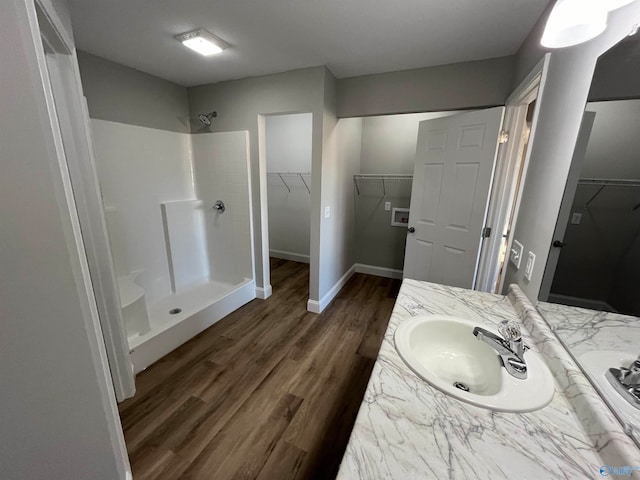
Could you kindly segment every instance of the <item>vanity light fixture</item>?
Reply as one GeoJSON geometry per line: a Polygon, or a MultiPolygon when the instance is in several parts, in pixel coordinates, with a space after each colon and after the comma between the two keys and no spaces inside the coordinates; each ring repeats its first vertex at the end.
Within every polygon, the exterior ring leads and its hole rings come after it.
{"type": "Polygon", "coordinates": [[[220,53],[230,45],[204,29],[198,29],[193,31],[192,31],[175,36],[176,40],[180,41],[184,45],[189,48],[204,56],[208,56],[220,53]]]}
{"type": "Polygon", "coordinates": [[[541,45],[548,48],[563,48],[579,44],[590,40],[601,34],[607,28],[607,14],[611,4],[616,3],[622,4],[623,0],[612,0],[608,3],[601,0],[558,0],[554,6],[548,19],[541,41],[541,45]]]}
{"type": "Polygon", "coordinates": [[[631,3],[636,0],[606,0],[605,3],[606,8],[610,11],[620,8],[631,3]]]}

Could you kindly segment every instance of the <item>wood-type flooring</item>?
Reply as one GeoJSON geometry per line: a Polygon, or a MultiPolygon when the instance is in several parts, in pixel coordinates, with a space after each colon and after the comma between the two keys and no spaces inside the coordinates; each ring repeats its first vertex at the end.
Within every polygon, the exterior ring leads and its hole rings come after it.
{"type": "Polygon", "coordinates": [[[321,315],[306,312],[309,269],[307,264],[271,259],[273,295],[267,300],[254,300],[228,316],[151,366],[136,377],[137,394],[120,405],[120,414],[135,480],[151,479],[262,480],[313,479],[334,479],[347,444],[401,281],[356,273],[321,315]]]}

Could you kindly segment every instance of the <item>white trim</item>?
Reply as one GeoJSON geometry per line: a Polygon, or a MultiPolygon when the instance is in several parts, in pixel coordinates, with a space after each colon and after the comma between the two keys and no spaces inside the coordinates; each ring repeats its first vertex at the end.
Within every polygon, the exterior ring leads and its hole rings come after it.
{"type": "Polygon", "coordinates": [[[293,252],[277,250],[269,250],[269,255],[270,257],[304,263],[310,263],[310,256],[308,255],[295,253],[293,252]]]}
{"type": "Polygon", "coordinates": [[[320,314],[331,302],[356,271],[356,264],[353,264],[346,272],[322,298],[319,302],[314,300],[309,299],[307,303],[307,311],[320,314]]]}
{"type": "MultiPolygon", "coordinates": [[[[50,36],[47,46],[52,49],[58,43],[61,53],[72,56],[70,61],[75,77],[78,70],[73,41],[50,2],[25,0],[17,3],[26,14],[29,30],[23,33],[33,44],[36,61],[32,63],[33,73],[39,77],[44,95],[45,104],[39,120],[50,127],[52,135],[50,146],[59,170],[55,174],[59,180],[58,201],[69,250],[69,260],[77,284],[80,307],[83,312],[85,331],[95,373],[101,395],[100,399],[104,413],[116,466],[121,477],[126,477],[126,472],[130,471],[130,466],[116,402],[114,387],[110,370],[87,258],[76,202],[73,190],[61,127],[56,107],[56,103],[70,109],[71,115],[78,114],[84,122],[83,111],[77,112],[82,97],[79,77],[75,78],[74,87],[69,94],[71,98],[55,96],[41,35],[50,36]]],[[[78,131],[74,124],[72,134],[74,143],[83,140],[84,131],[78,131]]]]}
{"type": "Polygon", "coordinates": [[[320,307],[320,302],[313,300],[309,299],[307,303],[307,311],[313,313],[319,314],[323,311],[320,307]]]}
{"type": "Polygon", "coordinates": [[[552,303],[572,306],[595,310],[615,313],[617,310],[605,301],[596,300],[572,296],[550,293],[547,302],[552,303]]]}
{"type": "Polygon", "coordinates": [[[526,174],[527,162],[523,135],[527,112],[529,105],[536,97],[540,84],[545,63],[543,59],[532,70],[508,98],[506,104],[506,110],[502,129],[509,132],[509,142],[500,146],[496,164],[491,193],[490,204],[485,225],[493,229],[490,238],[483,239],[475,286],[477,290],[495,293],[498,287],[497,282],[500,271],[500,254],[503,241],[503,232],[511,217],[512,212],[517,201],[517,188],[518,174],[522,165],[522,175],[520,185],[521,192],[526,174]]]}
{"type": "MultiPolygon", "coordinates": [[[[517,94],[524,98],[531,93],[526,86],[526,82],[532,82],[536,76],[536,72],[540,73],[539,84],[537,88],[537,98],[533,116],[531,129],[528,142],[529,147],[525,153],[524,162],[522,169],[522,176],[515,203],[506,251],[510,252],[515,235],[521,202],[526,183],[532,149],[535,141],[538,128],[538,123],[539,109],[544,95],[549,66],[550,55],[548,52],[538,63],[512,95],[517,94]]],[[[505,287],[506,273],[508,259],[506,259],[497,293],[502,293],[505,287]]],[[[510,96],[508,101],[512,101],[512,96],[510,96]]]]}
{"type": "Polygon", "coordinates": [[[93,152],[93,142],[89,125],[89,117],[82,91],[76,57],[72,55],[55,53],[46,55],[50,79],[65,150],[67,164],[72,186],[85,250],[104,341],[117,400],[121,401],[135,395],[135,382],[123,320],[112,255],[108,238],[103,206],[93,152]]]}
{"type": "Polygon", "coordinates": [[[263,288],[261,287],[255,287],[256,293],[256,298],[261,299],[265,299],[269,298],[272,294],[272,287],[270,284],[263,288]]]}
{"type": "Polygon", "coordinates": [[[388,268],[371,265],[357,263],[355,266],[355,272],[360,273],[382,277],[389,278],[398,279],[402,279],[403,274],[402,270],[388,268]]]}

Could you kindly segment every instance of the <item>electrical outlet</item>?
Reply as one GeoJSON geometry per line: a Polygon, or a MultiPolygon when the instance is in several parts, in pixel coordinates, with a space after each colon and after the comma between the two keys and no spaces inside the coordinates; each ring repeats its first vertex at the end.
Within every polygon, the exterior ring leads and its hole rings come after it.
{"type": "Polygon", "coordinates": [[[324,210],[324,218],[326,219],[330,218],[330,206],[326,206],[324,210]]]}
{"type": "Polygon", "coordinates": [[[391,202],[387,201],[389,202],[385,202],[384,207],[385,211],[390,211],[391,209],[391,202]]]}
{"type": "Polygon", "coordinates": [[[578,225],[581,223],[582,214],[580,213],[573,213],[571,217],[571,224],[578,225]]]}
{"type": "Polygon", "coordinates": [[[525,268],[524,277],[524,278],[530,282],[533,271],[536,257],[535,254],[530,251],[529,250],[527,260],[525,268]]]}
{"type": "Polygon", "coordinates": [[[509,256],[509,261],[519,270],[523,252],[523,246],[521,243],[514,239],[511,248],[509,256]]]}

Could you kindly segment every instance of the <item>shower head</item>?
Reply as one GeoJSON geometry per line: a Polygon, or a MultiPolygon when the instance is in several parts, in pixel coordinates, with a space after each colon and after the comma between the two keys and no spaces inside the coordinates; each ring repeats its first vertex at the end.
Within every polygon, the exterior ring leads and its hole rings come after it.
{"type": "Polygon", "coordinates": [[[212,111],[212,112],[205,114],[199,114],[198,117],[199,121],[205,126],[210,126],[211,124],[211,119],[217,117],[217,113],[216,111],[212,111]]]}

